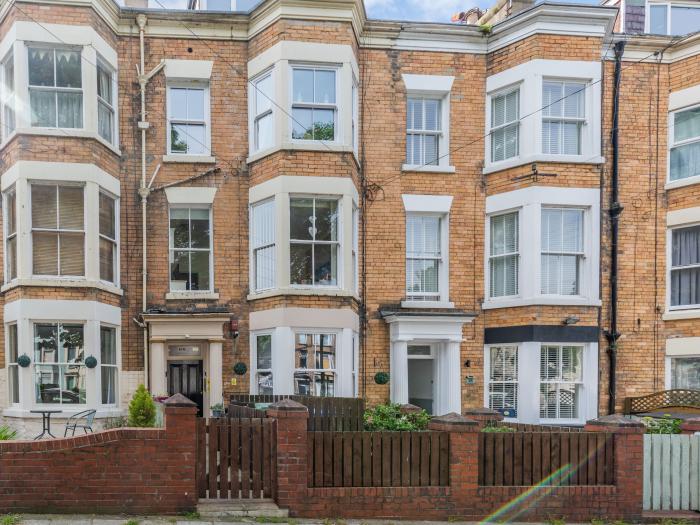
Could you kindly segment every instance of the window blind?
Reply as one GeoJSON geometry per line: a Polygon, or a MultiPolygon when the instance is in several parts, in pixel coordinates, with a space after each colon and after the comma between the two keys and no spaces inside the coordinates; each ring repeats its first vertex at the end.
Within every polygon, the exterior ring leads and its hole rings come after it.
{"type": "Polygon", "coordinates": [[[680,228],[672,230],[671,285],[671,306],[690,306],[700,304],[700,225],[686,228],[680,228]]]}
{"type": "Polygon", "coordinates": [[[439,277],[441,256],[441,217],[411,214],[406,216],[406,277],[407,297],[412,300],[440,300],[440,281],[439,277]]]}
{"type": "Polygon", "coordinates": [[[543,345],[540,351],[540,417],[544,419],[574,419],[578,418],[580,390],[582,381],[582,367],[583,347],[577,346],[565,346],[543,345]]]}
{"type": "Polygon", "coordinates": [[[541,294],[570,295],[575,295],[579,294],[580,266],[583,255],[583,223],[584,215],[582,209],[565,209],[543,208],[541,224],[541,294]]]}
{"type": "Polygon", "coordinates": [[[519,267],[518,248],[518,212],[514,212],[490,217],[490,248],[489,269],[490,297],[499,297],[517,295],[518,291],[518,273],[519,267]]]}
{"type": "Polygon", "coordinates": [[[276,269],[275,246],[275,206],[274,199],[254,205],[252,208],[252,225],[253,229],[252,238],[252,243],[255,285],[256,291],[274,288],[276,280],[275,277],[276,269]]]}

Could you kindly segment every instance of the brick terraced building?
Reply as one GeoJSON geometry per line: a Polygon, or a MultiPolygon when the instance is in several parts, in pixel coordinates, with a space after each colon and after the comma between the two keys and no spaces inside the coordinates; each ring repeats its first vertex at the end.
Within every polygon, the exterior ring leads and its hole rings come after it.
{"type": "Polygon", "coordinates": [[[166,10],[159,2],[121,7],[111,0],[11,0],[0,5],[1,173],[4,272],[0,396],[3,420],[30,435],[38,419],[29,410],[53,408],[68,414],[94,407],[100,420],[123,413],[138,383],[159,397],[182,392],[198,403],[204,415],[234,392],[366,397],[370,401],[412,402],[437,414],[488,405],[521,422],[578,424],[621,405],[623,398],[666,388],[700,386],[700,152],[700,36],[678,36],[699,28],[700,5],[636,0],[599,6],[509,3],[481,18],[495,26],[368,20],[361,0],[265,0],[251,7],[220,0],[193,1],[188,10],[166,10]],[[619,119],[617,140],[613,140],[614,115],[619,119]]]}

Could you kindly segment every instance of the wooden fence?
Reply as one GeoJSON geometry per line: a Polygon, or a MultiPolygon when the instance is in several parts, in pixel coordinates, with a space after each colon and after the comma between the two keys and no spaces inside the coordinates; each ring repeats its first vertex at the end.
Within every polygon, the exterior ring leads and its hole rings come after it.
{"type": "Polygon", "coordinates": [[[700,511],[700,436],[690,435],[644,435],[644,467],[643,476],[644,480],[643,503],[644,510],[700,511]]]}
{"type": "Polygon", "coordinates": [[[309,409],[308,431],[362,431],[364,427],[364,419],[365,403],[363,399],[357,398],[343,398],[331,397],[264,395],[232,394],[230,400],[229,410],[232,405],[245,406],[253,408],[257,405],[264,403],[273,403],[280,400],[289,398],[302,404],[309,409]]]}
{"type": "Polygon", "coordinates": [[[479,484],[483,486],[531,486],[541,482],[562,485],[614,485],[614,435],[601,433],[575,432],[532,432],[494,433],[482,432],[479,436],[479,484]]]}
{"type": "Polygon", "coordinates": [[[266,411],[264,410],[249,407],[249,406],[233,404],[233,403],[228,406],[227,417],[230,418],[266,418],[266,411]]]}
{"type": "Polygon", "coordinates": [[[224,418],[207,420],[200,417],[197,421],[197,484],[200,498],[217,499],[252,499],[273,497],[276,477],[276,419],[245,418],[235,419],[224,418]]]}
{"type": "Polygon", "coordinates": [[[434,431],[418,432],[339,432],[317,431],[308,433],[309,487],[390,487],[449,486],[449,437],[447,433],[434,431]]]}

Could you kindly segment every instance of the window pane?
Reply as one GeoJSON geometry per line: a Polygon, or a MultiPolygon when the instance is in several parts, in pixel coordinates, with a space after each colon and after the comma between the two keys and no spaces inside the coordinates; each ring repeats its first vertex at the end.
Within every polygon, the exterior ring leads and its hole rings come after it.
{"type": "Polygon", "coordinates": [[[275,246],[269,246],[271,247],[258,249],[255,252],[255,282],[256,290],[261,290],[273,288],[275,284],[275,274],[276,270],[275,263],[275,246]]]}
{"type": "Polygon", "coordinates": [[[687,357],[682,358],[675,358],[671,359],[671,373],[672,381],[671,388],[676,389],[700,389],[700,358],[696,357],[687,357]]]}
{"type": "Polygon", "coordinates": [[[584,109],[584,104],[585,84],[581,83],[574,83],[568,82],[564,84],[563,101],[563,116],[570,118],[583,118],[585,114],[584,109]]]}
{"type": "Polygon", "coordinates": [[[336,103],[335,71],[317,70],[315,73],[315,103],[332,104],[336,103]]]}
{"type": "Polygon", "coordinates": [[[672,267],[700,264],[700,226],[693,226],[693,227],[673,229],[672,234],[672,267]]]}
{"type": "Polygon", "coordinates": [[[500,255],[518,251],[518,212],[490,217],[491,230],[490,231],[490,251],[491,255],[500,255]]]}
{"type": "Polygon", "coordinates": [[[187,120],[205,121],[205,89],[187,89],[187,120]]]}
{"type": "Polygon", "coordinates": [[[543,153],[548,154],[561,154],[560,144],[561,123],[556,121],[543,121],[542,126],[542,143],[543,153]]]}
{"type": "Polygon", "coordinates": [[[32,236],[33,242],[32,248],[33,256],[33,274],[38,275],[58,275],[58,234],[54,233],[40,232],[33,232],[32,236]]]}
{"type": "Polygon", "coordinates": [[[6,201],[7,211],[6,215],[7,225],[7,234],[10,235],[16,233],[16,194],[14,190],[6,193],[6,201]]]}
{"type": "Polygon", "coordinates": [[[108,142],[112,143],[113,137],[113,114],[111,110],[100,101],[98,104],[98,131],[100,136],[108,142]]]}
{"type": "Polygon", "coordinates": [[[688,144],[671,149],[670,168],[670,180],[677,180],[689,177],[700,175],[700,142],[688,144]]]}
{"type": "Polygon", "coordinates": [[[198,251],[191,253],[191,290],[210,290],[210,251],[198,251]]]}
{"type": "Polygon", "coordinates": [[[115,199],[103,193],[100,193],[99,214],[99,228],[100,234],[112,239],[116,239],[116,224],[115,199]]]}
{"type": "Polygon", "coordinates": [[[190,235],[189,220],[189,209],[185,208],[171,208],[170,213],[170,244],[172,248],[189,248],[190,244],[189,235],[190,235]]]}
{"type": "Polygon", "coordinates": [[[513,122],[519,119],[519,89],[509,93],[505,97],[505,122],[513,122]]]}
{"type": "Polygon", "coordinates": [[[304,373],[296,372],[294,375],[295,395],[302,395],[328,397],[334,396],[334,389],[335,373],[304,373]]]}
{"type": "Polygon", "coordinates": [[[35,363],[60,363],[57,349],[59,345],[58,324],[34,324],[34,348],[35,354],[34,359],[35,363]]]}
{"type": "Polygon", "coordinates": [[[335,111],[330,109],[313,109],[313,140],[321,140],[330,141],[334,140],[335,135],[334,130],[335,111]]]}
{"type": "Polygon", "coordinates": [[[505,95],[500,95],[492,98],[491,126],[495,127],[503,125],[505,122],[505,109],[506,99],[505,95]]]}
{"type": "Polygon", "coordinates": [[[86,401],[86,367],[81,365],[69,365],[61,367],[63,379],[62,383],[61,400],[62,404],[84,404],[86,401]]]}
{"type": "Polygon", "coordinates": [[[508,127],[504,128],[504,133],[505,137],[504,140],[505,144],[504,149],[504,159],[512,158],[518,155],[519,151],[519,127],[517,123],[508,127]]]}
{"type": "Polygon", "coordinates": [[[59,229],[82,230],[84,222],[84,207],[83,187],[63,186],[59,186],[59,229]]]}
{"type": "Polygon", "coordinates": [[[297,102],[314,103],[314,74],[313,70],[305,69],[299,69],[295,68],[293,71],[293,101],[297,102]]]}
{"type": "Polygon", "coordinates": [[[433,216],[425,216],[410,214],[406,218],[407,240],[406,252],[408,257],[439,257],[441,252],[440,247],[440,218],[433,216]]]}
{"type": "Polygon", "coordinates": [[[204,125],[190,125],[174,125],[173,129],[177,131],[179,139],[178,139],[186,144],[186,153],[194,155],[200,155],[208,153],[208,150],[205,144],[206,136],[206,129],[204,125]]]}
{"type": "Polygon", "coordinates": [[[678,112],[674,114],[674,141],[678,142],[693,138],[700,137],[700,106],[686,111],[678,112]]]}
{"type": "Polygon", "coordinates": [[[271,99],[273,98],[272,87],[272,79],[271,75],[268,75],[256,82],[255,87],[256,114],[259,115],[267,111],[272,109],[272,103],[271,99]]]}
{"type": "Polygon", "coordinates": [[[81,70],[81,58],[80,51],[56,50],[56,86],[60,87],[75,88],[80,88],[82,85],[81,70]]]}
{"type": "Polygon", "coordinates": [[[35,365],[35,376],[36,394],[35,398],[37,403],[54,404],[61,404],[60,371],[61,367],[57,365],[35,365]]]}
{"type": "Polygon", "coordinates": [[[440,102],[437,100],[433,100],[428,99],[424,100],[425,116],[424,130],[436,131],[440,130],[440,102]]]}
{"type": "Polygon", "coordinates": [[[491,132],[491,157],[493,162],[501,161],[506,158],[505,147],[505,127],[491,132]]]}
{"type": "Polygon", "coordinates": [[[17,326],[16,324],[12,324],[8,326],[8,363],[17,363],[18,351],[17,326]]]}
{"type": "Polygon", "coordinates": [[[558,117],[563,116],[563,82],[547,81],[543,81],[543,98],[542,102],[543,106],[542,115],[547,116],[558,117]]]}
{"type": "Polygon", "coordinates": [[[291,284],[300,285],[309,285],[313,284],[312,275],[312,244],[290,244],[290,280],[291,284]]]}
{"type": "Polygon", "coordinates": [[[294,240],[311,240],[315,238],[316,231],[313,225],[314,221],[313,199],[297,198],[292,198],[290,201],[290,238],[294,240]]]}
{"type": "Polygon", "coordinates": [[[116,329],[109,327],[100,327],[101,345],[101,365],[117,365],[116,340],[116,329]]]}
{"type": "Polygon", "coordinates": [[[169,105],[170,119],[175,120],[187,120],[187,89],[170,87],[169,90],[169,105]]]}
{"type": "Polygon", "coordinates": [[[580,155],[580,124],[575,122],[566,122],[561,124],[562,142],[560,150],[563,154],[570,155],[580,155]]]}
{"type": "Polygon", "coordinates": [[[84,234],[80,233],[62,233],[59,238],[60,244],[60,274],[66,276],[84,276],[84,271],[85,258],[84,251],[84,234]]]}
{"type": "Polygon", "coordinates": [[[263,373],[258,373],[257,376],[258,390],[258,394],[263,395],[273,395],[273,377],[272,372],[265,372],[263,373]]]}
{"type": "Polygon", "coordinates": [[[700,304],[700,268],[691,268],[680,270],[672,270],[671,275],[671,306],[690,306],[700,304]]]}
{"type": "Polygon", "coordinates": [[[672,266],[671,277],[671,304],[675,306],[700,304],[700,268],[673,269],[676,268],[700,264],[700,227],[694,227],[674,229],[672,233],[672,252],[671,262],[672,266]]]}
{"type": "Polygon", "coordinates": [[[271,335],[264,335],[262,336],[257,336],[256,342],[257,366],[258,369],[272,369],[272,360],[271,335]]]}
{"type": "Polygon", "coordinates": [[[17,276],[17,238],[16,236],[7,240],[7,270],[8,274],[7,276],[9,280],[15,279],[17,276]]]}
{"type": "Polygon", "coordinates": [[[174,291],[180,291],[189,290],[189,252],[183,251],[172,252],[171,259],[170,288],[174,291]]]}
{"type": "Polygon", "coordinates": [[[31,126],[36,127],[56,127],[56,93],[52,91],[42,91],[30,90],[31,122],[31,126]]]}
{"type": "Polygon", "coordinates": [[[112,366],[103,367],[101,369],[101,400],[102,404],[116,404],[117,380],[117,368],[112,366]]]}
{"type": "Polygon", "coordinates": [[[292,138],[303,140],[313,140],[313,110],[308,108],[293,108],[292,116],[293,118],[293,123],[292,138]]]}
{"type": "Polygon", "coordinates": [[[671,6],[671,35],[684,35],[696,32],[700,29],[700,9],[696,7],[675,6],[671,6]]]}
{"type": "Polygon", "coordinates": [[[320,285],[333,286],[337,285],[337,245],[320,245],[318,244],[314,246],[314,284],[320,285]]]}
{"type": "Polygon", "coordinates": [[[210,248],[210,224],[209,219],[210,213],[209,209],[198,209],[194,208],[190,210],[191,220],[191,248],[210,248]]]}
{"type": "Polygon", "coordinates": [[[10,403],[15,404],[20,402],[19,395],[19,369],[18,365],[13,365],[8,367],[9,394],[10,398],[10,403]]]}
{"type": "Polygon", "coordinates": [[[413,99],[409,98],[407,104],[407,128],[414,130],[422,130],[424,121],[423,116],[423,99],[413,99]]]}
{"type": "Polygon", "coordinates": [[[115,282],[114,269],[115,252],[116,248],[114,243],[102,237],[99,242],[99,255],[100,275],[100,279],[104,281],[111,282],[115,282]]]}
{"type": "Polygon", "coordinates": [[[668,34],[667,19],[667,5],[650,5],[650,34],[661,34],[663,35],[668,34]]]}
{"type": "Polygon", "coordinates": [[[509,256],[504,256],[491,259],[489,263],[490,275],[490,287],[491,297],[499,297],[516,295],[518,292],[518,258],[516,254],[509,256]]]}
{"type": "Polygon", "coordinates": [[[425,135],[424,138],[425,151],[424,160],[423,164],[430,165],[439,165],[439,158],[438,145],[439,137],[435,135],[425,135]]]}
{"type": "Polygon", "coordinates": [[[112,76],[111,72],[100,64],[97,64],[97,92],[99,97],[109,104],[112,105],[112,76]]]}
{"type": "Polygon", "coordinates": [[[428,294],[424,299],[439,299],[439,266],[437,260],[412,259],[408,259],[406,264],[407,284],[407,293],[414,299],[420,299],[422,295],[428,294]]]}
{"type": "Polygon", "coordinates": [[[315,218],[316,232],[315,239],[323,241],[336,241],[338,238],[338,201],[333,200],[315,199],[315,206],[316,220],[315,218]]]}
{"type": "Polygon", "coordinates": [[[82,128],[82,93],[68,93],[58,92],[56,95],[57,99],[58,113],[58,119],[57,126],[60,128],[82,128]]]}
{"type": "Polygon", "coordinates": [[[268,148],[273,145],[273,115],[270,113],[256,121],[256,148],[260,150],[268,148]]]}
{"type": "Polygon", "coordinates": [[[29,84],[36,86],[54,86],[54,56],[53,49],[49,48],[33,48],[29,47],[28,53],[29,84]]]}

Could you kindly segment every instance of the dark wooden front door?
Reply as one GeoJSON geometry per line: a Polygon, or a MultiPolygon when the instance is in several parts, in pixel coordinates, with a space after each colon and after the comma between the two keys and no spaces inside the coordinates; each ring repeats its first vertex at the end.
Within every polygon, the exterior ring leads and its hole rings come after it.
{"type": "Polygon", "coordinates": [[[185,396],[198,405],[198,416],[202,417],[203,409],[203,370],[202,361],[192,362],[184,362],[172,361],[168,363],[168,387],[170,396],[179,393],[185,396]]]}

